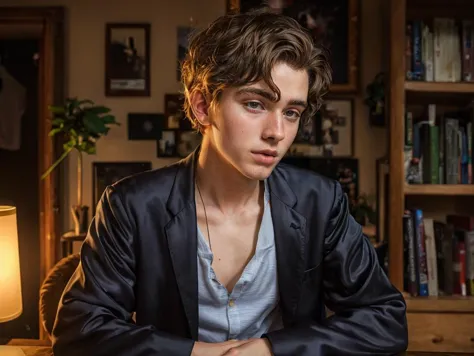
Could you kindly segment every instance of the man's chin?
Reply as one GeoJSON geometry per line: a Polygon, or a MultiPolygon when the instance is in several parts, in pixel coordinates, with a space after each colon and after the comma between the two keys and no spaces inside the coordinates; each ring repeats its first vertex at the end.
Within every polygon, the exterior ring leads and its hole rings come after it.
{"type": "Polygon", "coordinates": [[[273,170],[275,167],[275,165],[269,166],[264,166],[256,165],[258,166],[252,165],[254,166],[250,167],[244,171],[244,175],[250,179],[253,180],[257,180],[259,181],[267,179],[271,174],[273,170]]]}

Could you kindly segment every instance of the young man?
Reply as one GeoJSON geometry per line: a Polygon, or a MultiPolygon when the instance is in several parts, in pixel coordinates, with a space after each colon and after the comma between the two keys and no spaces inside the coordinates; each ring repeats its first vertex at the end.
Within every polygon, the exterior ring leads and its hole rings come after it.
{"type": "Polygon", "coordinates": [[[220,356],[225,355],[390,355],[404,351],[407,345],[406,307],[402,296],[391,284],[377,262],[375,251],[348,211],[347,200],[338,182],[279,163],[294,139],[301,122],[310,118],[318,108],[331,79],[329,66],[322,50],[314,47],[310,37],[294,20],[274,13],[255,12],[221,17],[193,38],[183,68],[187,115],[203,136],[202,145],[186,159],[167,167],[127,178],[106,189],[81,252],[81,264],[67,287],[60,306],[53,335],[53,348],[56,356],[113,355],[133,356],[164,355],[220,356]],[[326,318],[325,304],[335,313],[326,318]]]}

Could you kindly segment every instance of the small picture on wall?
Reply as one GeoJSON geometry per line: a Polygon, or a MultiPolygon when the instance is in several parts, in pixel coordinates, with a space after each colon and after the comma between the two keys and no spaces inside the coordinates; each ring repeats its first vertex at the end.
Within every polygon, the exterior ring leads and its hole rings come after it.
{"type": "Polygon", "coordinates": [[[150,96],[150,24],[109,23],[106,25],[105,88],[106,96],[150,96]]]}
{"type": "Polygon", "coordinates": [[[332,74],[331,92],[357,92],[359,84],[358,78],[359,56],[359,18],[360,0],[227,0],[227,11],[234,13],[244,13],[258,8],[262,8],[269,12],[280,13],[293,18],[308,31],[317,45],[321,45],[328,49],[328,53],[332,74]]]}
{"type": "Polygon", "coordinates": [[[287,156],[283,158],[283,162],[305,169],[311,170],[329,178],[336,180],[340,183],[343,190],[348,196],[350,204],[354,204],[359,194],[359,164],[358,159],[352,158],[346,158],[300,157],[287,156]]]}
{"type": "Polygon", "coordinates": [[[128,116],[128,140],[157,140],[161,138],[161,133],[165,117],[163,114],[155,113],[157,114],[149,113],[129,113],[128,116]]]}
{"type": "Polygon", "coordinates": [[[180,94],[165,94],[165,114],[167,122],[166,129],[175,129],[188,130],[192,128],[190,121],[186,117],[185,113],[183,109],[184,105],[184,95],[180,94]]]}
{"type": "Polygon", "coordinates": [[[177,81],[181,81],[181,63],[185,58],[188,48],[190,36],[195,28],[189,27],[185,27],[181,26],[177,28],[177,45],[178,43],[177,52],[177,57],[178,61],[177,68],[177,81]]]}
{"type": "Polygon", "coordinates": [[[162,137],[161,139],[157,141],[157,156],[160,157],[175,157],[177,156],[176,139],[176,131],[168,130],[163,130],[162,133],[162,137]]]}
{"type": "Polygon", "coordinates": [[[178,155],[178,156],[183,158],[187,156],[193,152],[198,146],[201,142],[202,137],[200,133],[196,131],[191,130],[189,131],[183,131],[179,132],[178,155]]]}
{"type": "Polygon", "coordinates": [[[352,99],[333,99],[326,101],[318,112],[307,124],[301,126],[293,144],[290,149],[288,154],[290,155],[334,157],[349,157],[353,155],[353,103],[352,99]]]}
{"type": "MultiPolygon", "coordinates": [[[[316,122],[315,118],[310,118],[310,119],[303,122],[301,122],[299,130],[296,137],[294,141],[294,143],[310,144],[312,145],[316,144],[316,122]]],[[[320,112],[316,112],[316,116],[320,115],[320,112]]]]}
{"type": "Polygon", "coordinates": [[[106,187],[113,184],[119,180],[132,175],[152,169],[152,165],[151,162],[145,161],[144,162],[138,161],[133,161],[129,162],[93,162],[92,169],[93,167],[93,193],[92,191],[93,213],[95,214],[96,206],[100,199],[106,187]]]}

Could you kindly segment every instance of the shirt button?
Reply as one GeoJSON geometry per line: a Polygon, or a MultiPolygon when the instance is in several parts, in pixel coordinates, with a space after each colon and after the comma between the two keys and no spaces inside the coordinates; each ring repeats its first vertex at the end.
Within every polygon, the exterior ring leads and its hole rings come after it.
{"type": "Polygon", "coordinates": [[[232,307],[235,305],[235,302],[232,298],[229,302],[229,306],[232,307]]]}

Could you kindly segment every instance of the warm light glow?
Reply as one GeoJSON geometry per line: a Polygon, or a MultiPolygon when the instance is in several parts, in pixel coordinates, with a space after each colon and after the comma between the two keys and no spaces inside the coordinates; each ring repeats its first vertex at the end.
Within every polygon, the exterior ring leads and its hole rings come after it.
{"type": "Polygon", "coordinates": [[[0,296],[0,323],[12,320],[21,315],[22,311],[22,299],[19,254],[17,224],[17,219],[16,208],[11,206],[0,206],[0,285],[1,289],[0,296]]]}

